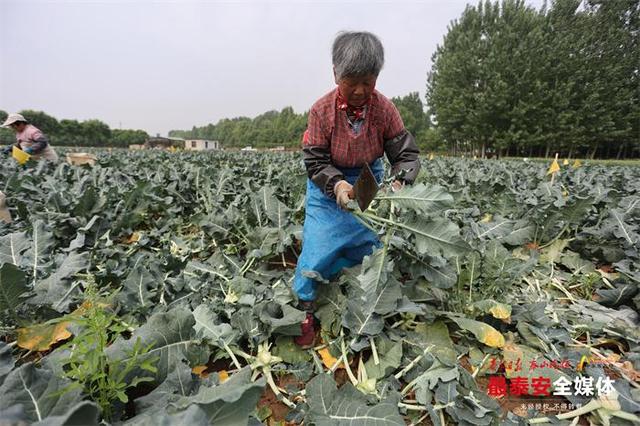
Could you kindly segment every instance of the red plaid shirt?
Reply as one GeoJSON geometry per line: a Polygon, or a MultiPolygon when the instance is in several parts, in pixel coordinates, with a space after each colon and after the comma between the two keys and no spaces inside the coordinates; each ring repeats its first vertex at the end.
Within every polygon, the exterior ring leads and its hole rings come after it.
{"type": "Polygon", "coordinates": [[[361,167],[366,163],[370,163],[384,154],[384,142],[394,138],[402,133],[405,128],[399,112],[392,102],[375,89],[369,102],[361,131],[355,135],[349,125],[346,112],[337,108],[337,87],[315,102],[309,113],[308,126],[303,138],[303,145],[330,148],[331,160],[334,165],[340,167],[361,167]]]}

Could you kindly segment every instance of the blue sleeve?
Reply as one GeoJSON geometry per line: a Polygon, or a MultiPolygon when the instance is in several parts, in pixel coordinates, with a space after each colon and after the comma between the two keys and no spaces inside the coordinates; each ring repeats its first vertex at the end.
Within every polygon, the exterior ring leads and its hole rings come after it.
{"type": "Polygon", "coordinates": [[[48,144],[48,140],[46,136],[43,135],[34,141],[31,147],[31,150],[33,154],[38,154],[43,150],[45,149],[48,144]]]}

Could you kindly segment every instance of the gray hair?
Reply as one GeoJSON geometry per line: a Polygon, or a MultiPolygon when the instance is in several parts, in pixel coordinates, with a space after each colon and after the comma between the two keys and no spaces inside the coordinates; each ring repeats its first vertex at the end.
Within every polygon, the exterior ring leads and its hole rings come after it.
{"type": "Polygon", "coordinates": [[[332,59],[337,79],[345,77],[360,77],[368,75],[373,75],[378,76],[384,63],[384,49],[381,42],[378,37],[369,32],[347,32],[345,31],[338,34],[333,44],[332,51],[332,59]]]}

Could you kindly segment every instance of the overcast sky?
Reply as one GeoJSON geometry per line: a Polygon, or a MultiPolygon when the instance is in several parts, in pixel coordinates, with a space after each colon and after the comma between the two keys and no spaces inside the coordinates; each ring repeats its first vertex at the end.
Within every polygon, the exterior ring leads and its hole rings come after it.
{"type": "MultiPolygon", "coordinates": [[[[42,110],[60,119],[100,119],[114,128],[140,128],[152,134],[165,134],[172,129],[185,129],[239,116],[253,117],[269,110],[292,106],[298,114],[309,109],[312,103],[335,86],[331,69],[330,46],[339,30],[367,30],[379,35],[385,48],[385,63],[376,88],[389,98],[418,91],[424,102],[426,76],[435,47],[441,43],[449,23],[460,16],[467,0],[438,0],[381,2],[307,1],[131,1],[62,1],[0,0],[0,109],[10,112],[26,109],[42,110]]],[[[527,4],[539,8],[543,0],[526,0],[527,4]]]]}

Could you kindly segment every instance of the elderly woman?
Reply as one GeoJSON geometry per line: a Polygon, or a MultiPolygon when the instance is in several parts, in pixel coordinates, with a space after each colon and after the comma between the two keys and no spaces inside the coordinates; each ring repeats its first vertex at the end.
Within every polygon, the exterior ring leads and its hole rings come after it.
{"type": "Polygon", "coordinates": [[[343,268],[357,265],[380,244],[376,235],[364,226],[349,212],[345,210],[350,198],[352,186],[364,165],[368,163],[380,184],[384,173],[381,158],[385,153],[391,165],[391,176],[396,177],[392,186],[395,191],[405,183],[412,184],[420,169],[417,147],[413,137],[405,128],[398,111],[392,102],[375,89],[377,78],[384,63],[384,50],[379,38],[368,32],[341,32],[335,39],[332,49],[333,71],[337,87],[316,101],[309,112],[308,126],[303,137],[303,154],[308,176],[302,252],[295,273],[293,289],[307,315],[302,325],[302,335],[294,339],[299,346],[313,345],[315,337],[315,322],[313,314],[317,283],[313,278],[318,274],[324,279],[329,279],[343,268]]]}
{"type": "MultiPolygon", "coordinates": [[[[16,133],[16,142],[15,146],[19,148],[28,154],[32,155],[32,158],[36,160],[43,158],[54,162],[58,160],[58,156],[50,145],[47,137],[43,132],[33,125],[28,123],[26,119],[20,114],[9,114],[6,120],[2,125],[4,127],[11,127],[16,133]]],[[[7,154],[11,153],[12,146],[8,146],[3,151],[7,154]]]]}

